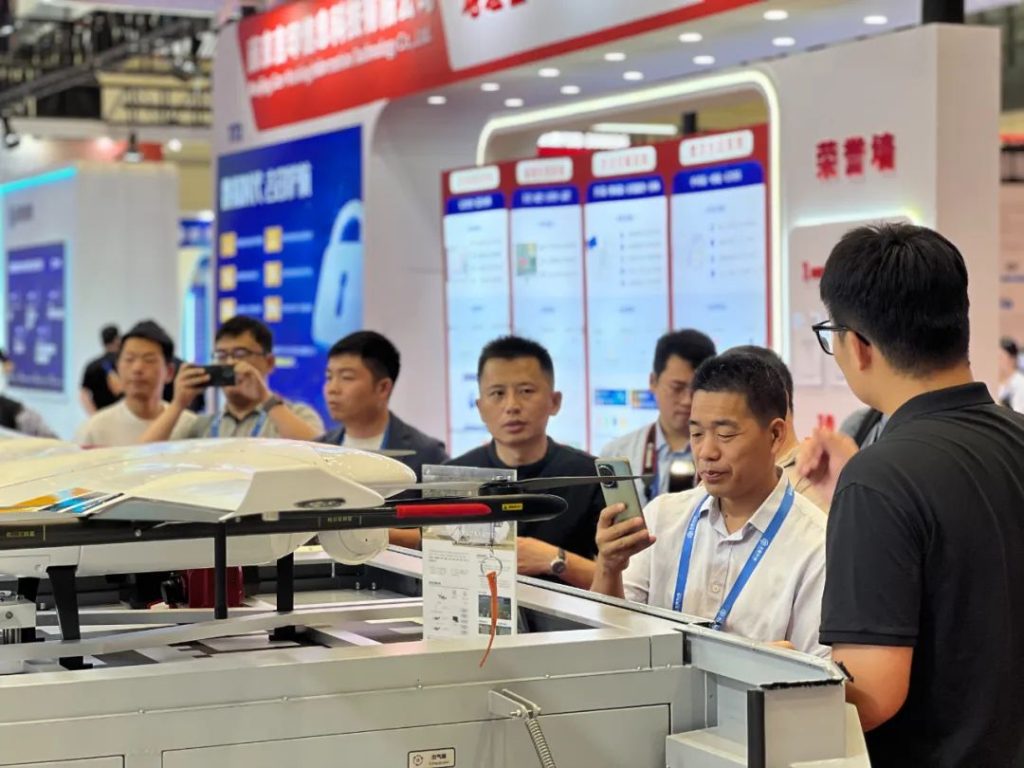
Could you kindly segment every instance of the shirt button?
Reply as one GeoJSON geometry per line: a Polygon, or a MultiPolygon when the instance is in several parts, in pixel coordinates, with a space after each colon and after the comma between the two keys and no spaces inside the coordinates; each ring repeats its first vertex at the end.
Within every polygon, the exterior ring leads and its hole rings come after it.
{"type": "Polygon", "coordinates": [[[720,593],[721,591],[721,584],[717,583],[715,583],[711,585],[711,592],[716,595],[720,593]]]}

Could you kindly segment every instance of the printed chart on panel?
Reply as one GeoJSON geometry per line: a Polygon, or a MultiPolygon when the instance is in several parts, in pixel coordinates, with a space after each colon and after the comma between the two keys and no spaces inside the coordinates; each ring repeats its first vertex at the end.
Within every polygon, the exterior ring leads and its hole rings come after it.
{"type": "Polygon", "coordinates": [[[591,402],[591,448],[597,452],[612,439],[654,421],[656,405],[647,387],[656,339],[669,328],[667,201],[662,180],[658,175],[593,183],[589,186],[585,214],[587,276],[586,285],[591,402]]]}
{"type": "Polygon", "coordinates": [[[14,368],[9,380],[10,385],[29,389],[56,392],[64,391],[65,344],[64,337],[65,315],[65,248],[63,242],[9,250],[7,254],[6,284],[7,296],[7,350],[14,368]]]}
{"type": "Polygon", "coordinates": [[[275,390],[288,397],[313,404],[326,416],[320,385],[329,347],[342,337],[363,327],[363,268],[361,180],[361,129],[354,128],[227,156],[219,159],[217,306],[219,323],[239,314],[261,318],[274,331],[277,368],[271,380],[275,390]]]}
{"type": "Polygon", "coordinates": [[[572,185],[517,190],[514,194],[511,227],[513,266],[513,327],[516,334],[538,341],[548,349],[554,361],[557,387],[563,394],[562,410],[549,424],[548,434],[558,442],[586,449],[586,364],[585,355],[581,210],[578,189],[572,185]]]}
{"type": "Polygon", "coordinates": [[[672,201],[672,242],[673,264],[672,293],[674,326],[698,328],[712,337],[720,351],[741,344],[767,344],[767,256],[766,191],[764,173],[761,163],[750,161],[677,173],[674,178],[672,201]]]}
{"type": "Polygon", "coordinates": [[[510,333],[510,309],[508,263],[508,214],[503,193],[494,192],[453,198],[448,201],[443,227],[446,261],[447,289],[447,323],[449,366],[449,408],[451,435],[450,453],[458,455],[487,441],[488,434],[479,416],[475,403],[478,394],[477,379],[477,363],[482,347],[494,338],[510,333]]]}

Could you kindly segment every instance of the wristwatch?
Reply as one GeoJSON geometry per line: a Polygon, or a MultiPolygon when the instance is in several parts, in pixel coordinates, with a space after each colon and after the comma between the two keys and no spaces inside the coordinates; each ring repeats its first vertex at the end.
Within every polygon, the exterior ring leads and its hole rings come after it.
{"type": "Polygon", "coordinates": [[[271,395],[268,399],[263,402],[260,407],[261,411],[269,415],[270,411],[277,406],[284,404],[284,401],[279,397],[275,395],[271,395]]]}
{"type": "Polygon", "coordinates": [[[565,571],[567,567],[567,558],[565,549],[560,547],[557,551],[557,557],[551,562],[550,569],[552,574],[556,576],[561,576],[565,571]]]}

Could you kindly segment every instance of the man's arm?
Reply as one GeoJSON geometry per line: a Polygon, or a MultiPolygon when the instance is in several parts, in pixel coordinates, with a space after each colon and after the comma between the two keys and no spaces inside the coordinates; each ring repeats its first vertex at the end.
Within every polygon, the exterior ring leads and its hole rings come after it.
{"type": "Polygon", "coordinates": [[[209,376],[201,367],[183,362],[174,381],[174,392],[173,399],[158,417],[149,425],[140,438],[140,443],[159,442],[169,440],[179,419],[192,401],[205,387],[209,380],[209,376]]]}
{"type": "Polygon", "coordinates": [[[604,509],[599,516],[596,539],[598,554],[594,569],[594,574],[590,589],[595,592],[613,597],[624,598],[625,594],[623,574],[630,565],[630,559],[652,546],[656,538],[649,532],[642,518],[634,518],[618,524],[614,522],[614,517],[625,510],[625,504],[616,504],[604,509]]]}
{"type": "Polygon", "coordinates": [[[827,528],[826,576],[822,609],[821,643],[833,646],[833,659],[844,664],[854,681],[847,688],[847,699],[856,705],[865,731],[876,728],[895,716],[908,696],[911,663],[920,625],[923,562],[928,540],[927,527],[918,514],[901,507],[887,495],[854,482],[844,486],[835,496],[827,528]]]}
{"type": "Polygon", "coordinates": [[[92,392],[83,386],[80,390],[79,398],[83,409],[89,416],[93,415],[97,410],[94,402],[92,392]]]}
{"type": "Polygon", "coordinates": [[[846,700],[855,705],[864,731],[871,731],[891,719],[903,707],[909,691],[913,647],[850,645],[836,645],[832,652],[832,660],[842,663],[854,681],[846,684],[846,700]]]}
{"type": "MultiPolygon", "coordinates": [[[[551,565],[558,557],[558,548],[550,543],[530,537],[517,537],[518,570],[520,574],[529,576],[552,575],[551,565]]],[[[594,562],[576,553],[566,552],[566,570],[558,577],[569,585],[583,589],[589,589],[594,577],[594,562]]]]}
{"type": "Polygon", "coordinates": [[[267,412],[270,421],[276,428],[281,437],[287,439],[310,441],[314,441],[325,432],[322,422],[312,409],[308,409],[312,416],[299,414],[301,406],[291,407],[285,403],[281,403],[272,408],[267,412]]]}
{"type": "Polygon", "coordinates": [[[832,501],[842,470],[858,451],[858,445],[847,435],[818,427],[803,443],[799,450],[795,469],[798,475],[806,479],[810,486],[810,490],[817,506],[827,510],[832,501]]]}

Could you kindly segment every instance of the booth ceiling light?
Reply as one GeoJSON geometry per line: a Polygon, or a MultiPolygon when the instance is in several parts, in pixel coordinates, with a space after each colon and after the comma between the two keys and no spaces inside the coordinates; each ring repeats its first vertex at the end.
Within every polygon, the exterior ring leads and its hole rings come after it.
{"type": "Polygon", "coordinates": [[[559,77],[561,73],[559,69],[552,67],[541,68],[538,72],[538,75],[543,78],[555,78],[559,77]]]}
{"type": "Polygon", "coordinates": [[[563,85],[559,91],[564,95],[571,96],[580,94],[581,90],[580,86],[574,85],[563,85]]]}
{"type": "Polygon", "coordinates": [[[428,104],[435,106],[439,106],[447,104],[447,98],[442,95],[430,95],[427,100],[428,104]]]}
{"type": "Polygon", "coordinates": [[[3,146],[8,149],[14,149],[20,144],[21,138],[11,126],[9,118],[5,116],[0,120],[2,124],[3,138],[3,146]]]}
{"type": "Polygon", "coordinates": [[[679,132],[675,125],[668,123],[651,123],[601,122],[590,127],[592,131],[603,133],[628,134],[655,136],[676,136],[679,132]]]}
{"type": "Polygon", "coordinates": [[[686,44],[700,43],[703,39],[703,34],[696,32],[685,32],[679,35],[679,41],[686,44]]]}
{"type": "Polygon", "coordinates": [[[604,54],[605,61],[612,62],[620,62],[625,61],[627,57],[624,52],[609,52],[604,54]]]}
{"type": "Polygon", "coordinates": [[[716,60],[714,56],[705,54],[703,55],[698,55],[693,58],[693,63],[699,66],[710,66],[715,64],[716,60]]]}
{"type": "Polygon", "coordinates": [[[634,70],[623,72],[623,79],[629,81],[640,81],[644,79],[644,75],[642,72],[634,70]]]}
{"type": "Polygon", "coordinates": [[[522,98],[514,98],[507,98],[504,103],[506,107],[511,108],[518,108],[523,107],[525,102],[522,98]]]}
{"type": "Polygon", "coordinates": [[[787,11],[779,9],[764,11],[763,18],[768,21],[783,21],[788,19],[789,15],[787,11]]]}
{"type": "Polygon", "coordinates": [[[873,26],[880,26],[888,24],[888,18],[883,15],[867,15],[863,20],[865,24],[873,26]]]}
{"type": "Polygon", "coordinates": [[[0,27],[0,37],[5,37],[12,34],[14,32],[14,28],[11,24],[6,24],[0,27]]]}
{"type": "Polygon", "coordinates": [[[480,87],[482,91],[487,92],[495,92],[499,91],[501,87],[499,83],[493,82],[486,82],[482,83],[480,87]]]}
{"type": "Polygon", "coordinates": [[[777,47],[792,47],[797,43],[793,37],[785,36],[781,36],[773,39],[773,45],[777,47]]]}
{"type": "Polygon", "coordinates": [[[182,142],[176,138],[171,138],[167,143],[167,148],[170,152],[177,153],[181,151],[183,147],[182,142]]]}

